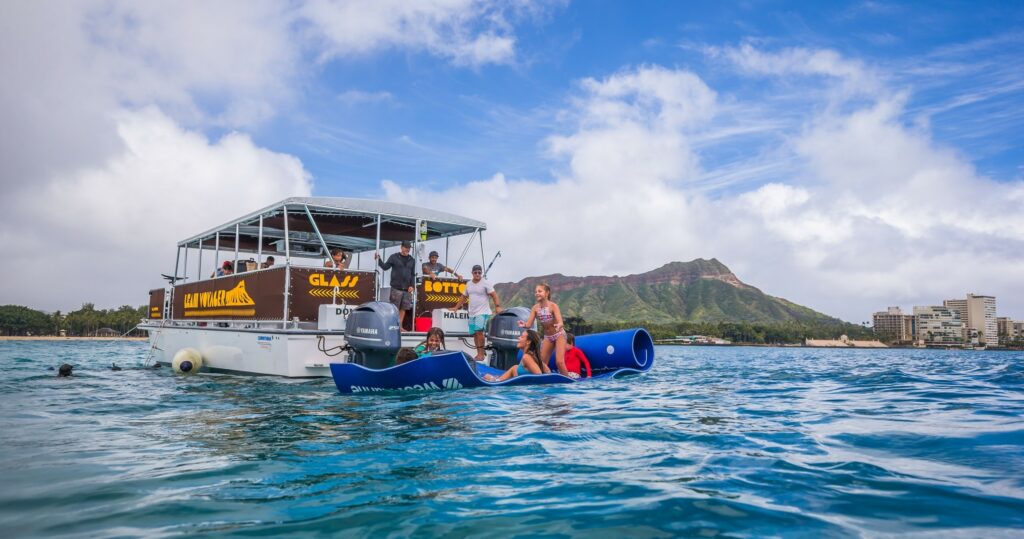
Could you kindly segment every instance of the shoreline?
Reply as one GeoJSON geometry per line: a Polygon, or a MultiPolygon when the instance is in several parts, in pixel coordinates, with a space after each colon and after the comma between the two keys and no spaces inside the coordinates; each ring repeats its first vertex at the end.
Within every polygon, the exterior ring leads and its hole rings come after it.
{"type": "Polygon", "coordinates": [[[145,341],[148,337],[101,337],[79,336],[62,337],[60,336],[0,336],[0,341],[17,341],[21,340],[26,341],[122,341],[145,341]]]}

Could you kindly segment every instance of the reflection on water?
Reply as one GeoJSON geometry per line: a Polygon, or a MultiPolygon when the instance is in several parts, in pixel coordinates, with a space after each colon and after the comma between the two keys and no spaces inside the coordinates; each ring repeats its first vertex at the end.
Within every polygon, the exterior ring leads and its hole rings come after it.
{"type": "Polygon", "coordinates": [[[975,536],[1011,535],[1024,524],[1024,354],[1012,353],[658,347],[658,364],[646,375],[591,384],[398,394],[340,396],[329,380],[305,381],[209,375],[182,378],[164,370],[143,369],[147,347],[140,343],[3,342],[0,351],[5,374],[0,383],[0,526],[13,536],[82,535],[281,534],[412,535],[547,535],[709,536],[818,535],[848,536],[918,532],[975,536]],[[60,380],[45,368],[66,361],[76,364],[75,377],[60,380]],[[112,361],[127,368],[111,372],[112,361]]]}

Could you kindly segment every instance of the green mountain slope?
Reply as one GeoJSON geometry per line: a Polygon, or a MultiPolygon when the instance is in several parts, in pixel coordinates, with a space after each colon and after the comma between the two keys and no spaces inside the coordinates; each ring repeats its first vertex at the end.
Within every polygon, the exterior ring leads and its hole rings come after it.
{"type": "Polygon", "coordinates": [[[505,306],[530,306],[535,302],[533,291],[537,283],[546,282],[552,287],[554,301],[559,304],[565,316],[581,316],[589,322],[643,322],[656,324],[679,322],[723,322],[844,324],[840,320],[788,301],[765,294],[758,289],[742,282],[723,264],[717,260],[696,259],[690,262],[673,262],[649,272],[621,277],[615,276],[570,277],[559,274],[527,278],[515,283],[502,283],[494,285],[505,306]]]}

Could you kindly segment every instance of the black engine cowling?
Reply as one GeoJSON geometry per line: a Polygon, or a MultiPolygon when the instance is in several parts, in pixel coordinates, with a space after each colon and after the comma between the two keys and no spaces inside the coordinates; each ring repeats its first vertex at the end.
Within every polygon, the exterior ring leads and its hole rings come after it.
{"type": "Polygon", "coordinates": [[[515,307],[504,310],[491,318],[487,333],[487,337],[493,350],[493,355],[490,366],[501,369],[507,369],[518,362],[517,342],[524,329],[517,324],[520,322],[524,322],[529,318],[530,310],[524,307],[515,307]]]}
{"type": "Polygon", "coordinates": [[[395,356],[401,345],[398,310],[394,305],[384,302],[369,302],[355,308],[346,320],[345,337],[351,350],[350,361],[369,368],[382,369],[395,365],[395,356]]]}

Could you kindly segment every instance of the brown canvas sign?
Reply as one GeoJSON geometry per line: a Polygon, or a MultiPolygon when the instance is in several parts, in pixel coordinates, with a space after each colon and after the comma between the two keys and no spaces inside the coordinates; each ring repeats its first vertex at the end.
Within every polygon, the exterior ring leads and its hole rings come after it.
{"type": "Polygon", "coordinates": [[[253,272],[247,272],[229,276],[186,284],[174,288],[172,314],[174,319],[256,319],[265,320],[282,319],[284,312],[284,298],[285,268],[281,267],[253,272]]]}
{"type": "Polygon", "coordinates": [[[417,290],[417,309],[419,316],[428,316],[434,309],[454,307],[461,296],[465,294],[466,286],[465,281],[454,279],[438,279],[425,278],[417,290]]]}
{"type": "Polygon", "coordinates": [[[149,302],[148,319],[162,319],[163,315],[165,292],[163,288],[151,290],[149,293],[150,297],[149,302]]]}
{"type": "Polygon", "coordinates": [[[290,318],[298,318],[302,321],[317,321],[319,305],[334,303],[340,304],[357,305],[375,300],[376,287],[376,272],[340,270],[325,268],[292,268],[290,294],[290,318]]]}

